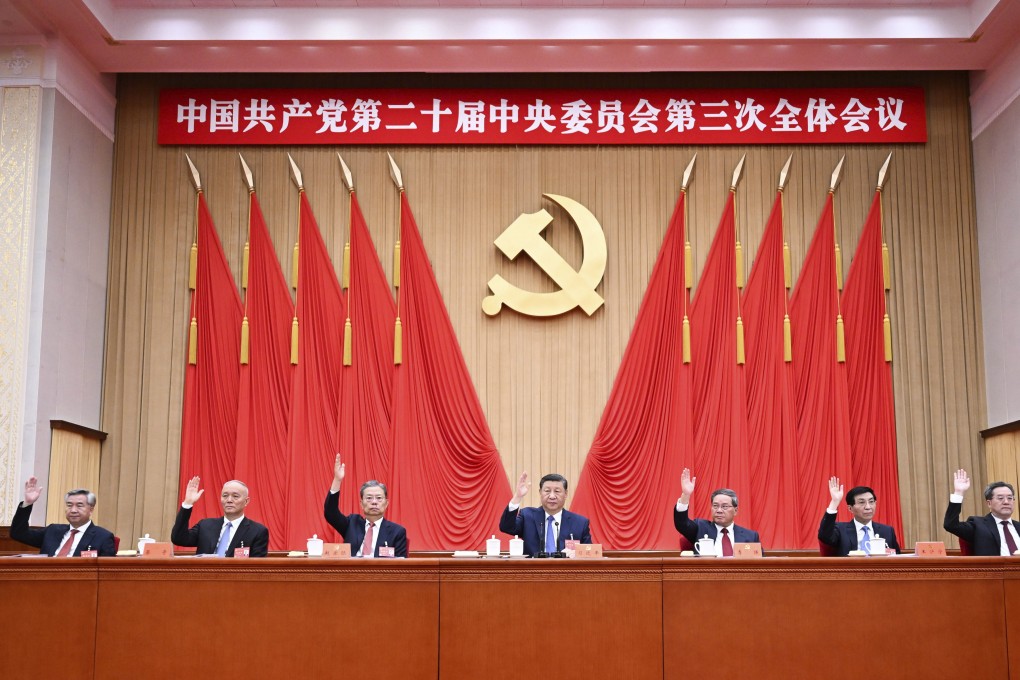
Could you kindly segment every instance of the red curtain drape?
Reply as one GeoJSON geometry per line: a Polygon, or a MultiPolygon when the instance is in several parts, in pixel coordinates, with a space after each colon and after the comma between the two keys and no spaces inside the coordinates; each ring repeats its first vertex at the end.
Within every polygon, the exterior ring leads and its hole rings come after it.
{"type": "MultiPolygon", "coordinates": [[[[828,477],[836,474],[845,484],[851,477],[848,396],[845,364],[837,362],[837,320],[839,313],[839,297],[835,259],[833,199],[829,192],[802,268],[790,305],[795,392],[797,402],[798,474],[799,493],[791,498],[799,500],[800,538],[797,548],[817,547],[817,531],[821,516],[830,500],[827,484],[828,477]]],[[[841,509],[840,516],[847,517],[846,509],[841,509]]]]}
{"type": "Polygon", "coordinates": [[[300,198],[298,285],[295,304],[299,331],[298,362],[294,372],[289,433],[288,549],[302,548],[313,534],[335,538],[336,534],[323,519],[322,500],[332,482],[334,458],[338,449],[337,431],[345,306],[337,278],[305,192],[301,190],[300,198]]]}
{"type": "Polygon", "coordinates": [[[339,447],[346,465],[346,474],[341,491],[340,506],[345,513],[360,511],[358,491],[362,482],[373,478],[390,485],[390,440],[393,372],[393,330],[396,314],[394,301],[355,194],[350,193],[350,265],[347,304],[348,317],[351,323],[351,364],[342,368],[343,394],[358,396],[340,399],[339,447]]]}
{"type": "Polygon", "coordinates": [[[240,381],[235,476],[248,485],[252,500],[245,514],[270,528],[270,550],[287,549],[288,436],[293,369],[290,360],[291,325],[294,314],[294,305],[256,196],[252,191],[249,204],[249,248],[248,281],[244,303],[244,312],[249,331],[248,363],[240,366],[240,381]]]}
{"type": "Polygon", "coordinates": [[[611,549],[676,549],[678,539],[670,511],[679,494],[679,480],[684,458],[691,460],[693,445],[689,364],[682,363],[682,332],[684,315],[689,307],[684,268],[685,222],[685,193],[681,193],[670,221],[620,367],[579,480],[571,509],[590,518],[594,540],[611,549]]]}
{"type": "Polygon", "coordinates": [[[764,544],[771,548],[794,547],[798,542],[796,509],[791,500],[797,496],[796,407],[793,392],[793,366],[784,359],[784,317],[789,309],[785,282],[782,192],[778,192],[743,295],[741,311],[745,329],[748,442],[751,475],[749,496],[753,499],[751,524],[761,535],[764,544]]]}
{"type": "Polygon", "coordinates": [[[853,477],[848,483],[873,487],[879,502],[877,515],[880,521],[893,525],[903,545],[902,519],[898,475],[894,405],[890,363],[885,360],[883,323],[886,313],[885,287],[883,274],[881,193],[876,191],[848,276],[842,299],[842,308],[846,329],[846,360],[849,394],[850,436],[853,477]]]}
{"type": "Polygon", "coordinates": [[[480,549],[491,534],[497,534],[500,514],[511,497],[509,483],[466,366],[405,193],[401,191],[401,252],[397,312],[402,325],[402,362],[395,371],[392,443],[392,518],[405,526],[416,549],[480,549]]]}
{"type": "Polygon", "coordinates": [[[191,477],[201,476],[204,493],[194,507],[192,517],[196,519],[222,514],[218,501],[222,485],[234,477],[239,369],[237,358],[242,310],[235,282],[224,254],[203,194],[199,191],[197,214],[198,248],[196,286],[191,299],[191,322],[196,328],[196,364],[186,364],[182,421],[179,502],[191,477]]]}
{"type": "Polygon", "coordinates": [[[738,289],[736,283],[736,242],[734,194],[731,190],[694,297],[691,316],[695,463],[692,474],[697,477],[697,490],[691,502],[694,516],[709,517],[710,495],[715,488],[725,487],[735,490],[740,499],[739,514],[752,518],[747,442],[746,400],[743,369],[737,362],[738,289]]]}

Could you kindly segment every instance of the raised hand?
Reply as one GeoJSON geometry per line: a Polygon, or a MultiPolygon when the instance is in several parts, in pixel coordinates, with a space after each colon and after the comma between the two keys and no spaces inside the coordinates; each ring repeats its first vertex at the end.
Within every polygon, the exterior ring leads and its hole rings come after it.
{"type": "Polygon", "coordinates": [[[25,484],[24,506],[28,506],[34,504],[39,498],[44,487],[39,486],[37,478],[33,476],[28,479],[25,484]]]}
{"type": "Polygon", "coordinates": [[[682,491],[681,500],[686,503],[689,500],[695,489],[696,483],[696,477],[692,477],[689,468],[684,468],[681,475],[681,487],[682,491]]]}
{"type": "Polygon", "coordinates": [[[341,454],[337,453],[335,458],[334,469],[334,479],[330,489],[330,493],[336,493],[340,490],[342,482],[345,476],[345,465],[341,459],[341,454]]]}
{"type": "Polygon", "coordinates": [[[521,501],[528,493],[530,489],[530,482],[528,478],[528,474],[525,470],[519,477],[515,491],[515,495],[512,501],[514,505],[519,505],[521,501]]]}
{"type": "Polygon", "coordinates": [[[844,487],[839,481],[838,477],[833,476],[829,478],[828,486],[831,499],[834,506],[838,507],[839,502],[844,498],[844,487]]]}
{"type": "Polygon", "coordinates": [[[199,488],[200,486],[200,477],[196,476],[189,480],[185,493],[184,504],[192,506],[197,502],[204,492],[204,490],[199,488]]]}
{"type": "Polygon", "coordinates": [[[954,473],[954,492],[959,495],[964,495],[966,491],[971,487],[971,482],[966,471],[961,468],[954,473]]]}

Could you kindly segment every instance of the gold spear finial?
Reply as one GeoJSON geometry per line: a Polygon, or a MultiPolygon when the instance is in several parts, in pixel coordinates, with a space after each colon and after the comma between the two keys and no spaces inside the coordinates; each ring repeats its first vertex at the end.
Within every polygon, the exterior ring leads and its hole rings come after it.
{"type": "Polygon", "coordinates": [[[291,155],[288,152],[288,157],[292,173],[292,180],[300,191],[304,191],[302,176],[300,171],[291,155]]]}
{"type": "Polygon", "coordinates": [[[744,162],[746,158],[746,154],[742,156],[733,173],[730,189],[731,191],[735,191],[738,185],[741,178],[744,162]]]}
{"type": "Polygon", "coordinates": [[[202,190],[201,182],[199,172],[186,152],[185,157],[190,168],[191,180],[197,192],[201,192],[202,190]]]}
{"type": "Polygon", "coordinates": [[[883,188],[886,175],[892,156],[892,152],[890,152],[888,156],[880,170],[878,174],[877,191],[881,191],[883,188]]]}
{"type": "Polygon", "coordinates": [[[401,172],[391,154],[387,152],[390,165],[390,171],[391,177],[399,190],[404,191],[404,186],[402,181],[401,172]]]}
{"type": "Polygon", "coordinates": [[[789,170],[792,162],[792,153],[791,153],[786,163],[782,169],[779,176],[778,189],[779,191],[783,191],[785,187],[788,177],[789,170]]]}
{"type": "Polygon", "coordinates": [[[240,153],[238,155],[247,186],[250,192],[254,192],[255,190],[253,179],[253,175],[249,167],[240,153]]]}
{"type": "Polygon", "coordinates": [[[692,177],[697,155],[697,153],[695,153],[684,172],[682,179],[682,184],[681,189],[686,192],[692,177]]]}
{"type": "Polygon", "coordinates": [[[337,155],[341,168],[344,181],[348,191],[353,192],[354,188],[352,175],[350,170],[338,152],[337,155]]]}
{"type": "Polygon", "coordinates": [[[845,154],[840,160],[833,172],[831,177],[830,184],[830,192],[834,192],[840,181],[841,177],[841,171],[843,164],[845,160],[845,154]]]}

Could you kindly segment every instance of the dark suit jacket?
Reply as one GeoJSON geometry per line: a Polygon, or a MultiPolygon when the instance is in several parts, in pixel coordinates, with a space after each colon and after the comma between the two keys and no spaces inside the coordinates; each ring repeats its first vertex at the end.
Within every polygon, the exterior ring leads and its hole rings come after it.
{"type": "MultiPolygon", "coordinates": [[[[693,544],[700,538],[707,536],[714,541],[717,535],[716,525],[712,521],[701,519],[689,519],[689,510],[677,511],[674,505],[674,522],[676,530],[693,544]]],[[[732,524],[733,543],[761,543],[758,533],[738,525],[732,524]]]]}
{"type": "MultiPolygon", "coordinates": [[[[532,556],[544,550],[546,529],[545,524],[546,513],[543,507],[522,507],[517,510],[510,510],[508,504],[500,518],[499,529],[504,533],[520,537],[524,542],[524,554],[532,556]]],[[[564,509],[562,512],[556,550],[561,551],[565,549],[565,541],[572,537],[584,544],[592,544],[588,519],[578,514],[572,513],[564,509]]]]}
{"type": "MultiPolygon", "coordinates": [[[[328,523],[343,537],[344,541],[352,546],[352,555],[356,554],[364,542],[366,519],[359,514],[343,515],[339,510],[339,492],[335,493],[328,493],[324,503],[324,516],[328,523]]],[[[376,541],[375,557],[379,557],[379,547],[386,545],[394,547],[396,557],[408,557],[408,547],[406,529],[402,526],[383,518],[379,526],[379,535],[376,541]]]]}
{"type": "MultiPolygon", "coordinates": [[[[192,509],[180,507],[171,534],[171,541],[178,546],[197,548],[197,554],[215,554],[221,531],[224,524],[224,517],[209,518],[201,520],[194,526],[189,529],[189,525],[192,509]]],[[[242,544],[250,549],[249,556],[254,557],[266,557],[268,553],[269,532],[267,527],[245,517],[236,529],[226,552],[226,557],[233,557],[235,548],[242,544]]]]}
{"type": "MultiPolygon", "coordinates": [[[[839,556],[847,556],[850,551],[858,549],[858,540],[856,527],[854,521],[844,522],[836,522],[836,514],[825,512],[821,521],[818,533],[819,541],[833,547],[839,556]]],[[[897,553],[901,552],[894,529],[890,526],[872,521],[873,534],[885,539],[888,547],[894,548],[897,553]]]]}
{"type": "MultiPolygon", "coordinates": [[[[51,524],[41,529],[30,529],[28,525],[33,506],[20,503],[11,521],[10,530],[10,537],[20,542],[39,548],[41,554],[52,556],[57,552],[63,537],[70,529],[70,524],[51,524]]],[[[90,548],[98,551],[99,556],[115,556],[114,534],[92,522],[82,536],[71,556],[78,557],[82,551],[90,548]]]]}
{"type": "MultiPolygon", "coordinates": [[[[990,513],[984,516],[971,516],[964,522],[960,521],[962,504],[949,502],[944,521],[945,530],[972,544],[974,556],[999,556],[1001,552],[1001,542],[997,524],[995,519],[990,513]]],[[[1015,520],[1011,520],[1014,527],[1020,532],[1020,523],[1015,520]]]]}

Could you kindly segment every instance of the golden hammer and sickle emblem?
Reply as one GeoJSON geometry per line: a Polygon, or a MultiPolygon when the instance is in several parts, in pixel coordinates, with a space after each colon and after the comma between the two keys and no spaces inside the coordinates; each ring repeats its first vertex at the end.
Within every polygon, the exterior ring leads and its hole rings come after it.
{"type": "Polygon", "coordinates": [[[535,213],[522,214],[493,242],[511,261],[524,251],[560,288],[559,292],[537,293],[523,290],[513,285],[498,274],[489,279],[488,286],[493,294],[483,299],[482,310],[490,316],[498,314],[503,304],[520,313],[535,316],[552,316],[565,313],[579,305],[590,317],[605,301],[595,290],[605,273],[607,254],[605,235],[599,223],[592,213],[578,202],[563,196],[544,194],[544,196],[562,206],[575,222],[582,238],[583,254],[581,266],[576,272],[542,236],[542,232],[553,220],[545,208],[535,213]]]}

